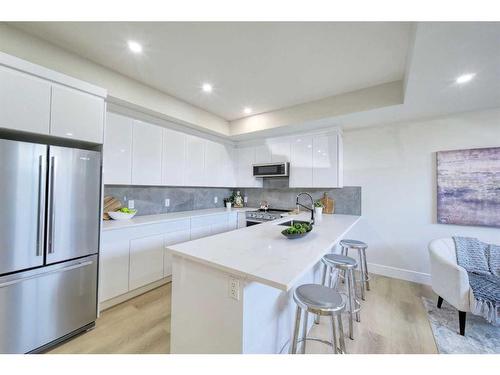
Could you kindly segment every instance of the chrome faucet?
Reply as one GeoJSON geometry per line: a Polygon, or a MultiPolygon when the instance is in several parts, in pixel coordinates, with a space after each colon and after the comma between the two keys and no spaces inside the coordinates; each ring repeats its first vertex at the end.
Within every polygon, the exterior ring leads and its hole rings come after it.
{"type": "Polygon", "coordinates": [[[304,208],[311,211],[311,224],[314,224],[314,201],[311,195],[307,193],[303,192],[302,192],[298,194],[296,198],[296,205],[304,208]],[[306,195],[310,198],[311,202],[311,206],[310,208],[300,203],[299,202],[299,197],[302,195],[306,195]]]}

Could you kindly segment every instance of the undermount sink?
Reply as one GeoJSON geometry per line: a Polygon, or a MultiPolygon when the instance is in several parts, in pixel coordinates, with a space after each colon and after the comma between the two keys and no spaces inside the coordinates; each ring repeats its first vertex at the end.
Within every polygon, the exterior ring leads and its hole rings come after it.
{"type": "Polygon", "coordinates": [[[279,225],[286,226],[292,226],[297,223],[302,224],[312,224],[308,221],[295,220],[291,220],[279,224],[279,225]]]}

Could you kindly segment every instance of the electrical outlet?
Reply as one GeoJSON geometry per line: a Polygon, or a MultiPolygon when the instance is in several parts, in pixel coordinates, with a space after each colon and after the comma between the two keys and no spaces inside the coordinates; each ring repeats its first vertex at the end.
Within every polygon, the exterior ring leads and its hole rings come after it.
{"type": "Polygon", "coordinates": [[[248,197],[246,196],[244,196],[244,203],[248,203],[248,197]]]}
{"type": "Polygon", "coordinates": [[[229,297],[235,299],[235,300],[239,300],[240,299],[239,292],[239,280],[234,278],[230,278],[229,281],[229,297]]]}
{"type": "Polygon", "coordinates": [[[165,207],[169,207],[170,205],[170,199],[168,198],[167,197],[164,201],[164,205],[165,207]]]}
{"type": "Polygon", "coordinates": [[[134,200],[129,200],[128,203],[128,208],[130,209],[134,209],[134,200]]]}
{"type": "Polygon", "coordinates": [[[218,202],[218,198],[216,195],[214,198],[214,204],[217,204],[218,202]]]}

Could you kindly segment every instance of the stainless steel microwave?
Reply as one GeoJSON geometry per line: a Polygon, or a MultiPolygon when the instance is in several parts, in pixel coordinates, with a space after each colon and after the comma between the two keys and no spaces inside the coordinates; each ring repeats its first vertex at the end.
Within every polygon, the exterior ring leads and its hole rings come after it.
{"type": "Polygon", "coordinates": [[[267,177],[285,177],[289,176],[289,162],[279,162],[277,163],[273,163],[253,164],[253,176],[262,178],[267,177]]]}

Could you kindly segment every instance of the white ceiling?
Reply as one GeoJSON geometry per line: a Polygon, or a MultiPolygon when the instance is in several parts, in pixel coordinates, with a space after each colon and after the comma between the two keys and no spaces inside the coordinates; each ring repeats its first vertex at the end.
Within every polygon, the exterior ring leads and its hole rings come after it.
{"type": "Polygon", "coordinates": [[[336,22],[314,23],[255,23],[220,23],[126,22],[74,23],[43,22],[39,23],[10,23],[15,26],[91,60],[229,120],[243,117],[243,107],[248,106],[254,110],[253,114],[270,111],[404,78],[412,30],[412,23],[348,23],[336,22]],[[126,43],[130,38],[139,42],[145,47],[142,55],[134,55],[127,48],[126,43]],[[213,83],[214,93],[207,95],[199,89],[204,82],[213,83]]]}

